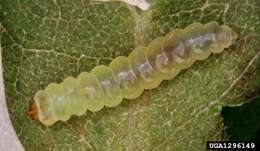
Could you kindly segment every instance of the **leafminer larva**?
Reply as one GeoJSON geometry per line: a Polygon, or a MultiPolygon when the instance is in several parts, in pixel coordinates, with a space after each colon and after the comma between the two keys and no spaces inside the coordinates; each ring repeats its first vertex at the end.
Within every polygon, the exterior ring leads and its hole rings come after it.
{"type": "Polygon", "coordinates": [[[146,47],[139,47],[133,50],[128,57],[119,56],[112,61],[108,66],[100,65],[95,67],[90,73],[84,72],[80,74],[77,78],[69,77],[59,84],[51,83],[43,90],[38,91],[35,95],[34,100],[34,104],[29,112],[28,111],[29,116],[36,118],[45,125],[51,125],[59,120],[64,121],[69,119],[71,115],[82,115],[88,110],[95,112],[101,110],[104,106],[111,107],[117,106],[121,102],[123,98],[130,99],[134,99],[141,95],[144,89],[152,89],[157,87],[162,80],[168,80],[173,78],[178,74],[180,70],[187,68],[195,62],[193,61],[206,59],[211,53],[219,53],[234,43],[237,38],[237,34],[229,27],[225,25],[220,26],[217,22],[210,22],[204,25],[197,23],[192,24],[184,29],[177,29],[169,33],[165,36],[159,37],[154,40],[146,47]]]}

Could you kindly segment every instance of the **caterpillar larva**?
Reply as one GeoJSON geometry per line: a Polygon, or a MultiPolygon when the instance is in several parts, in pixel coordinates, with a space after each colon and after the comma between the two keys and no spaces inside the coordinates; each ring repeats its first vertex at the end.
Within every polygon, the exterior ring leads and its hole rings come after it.
{"type": "Polygon", "coordinates": [[[237,34],[229,27],[225,25],[220,26],[217,22],[211,22],[203,26],[201,23],[195,23],[190,25],[184,29],[177,29],[167,34],[166,36],[157,38],[150,43],[147,47],[138,47],[127,57],[117,57],[108,66],[100,65],[94,68],[90,73],[84,72],[80,74],[77,78],[69,77],[59,84],[53,83],[49,84],[45,89],[37,92],[34,98],[35,103],[29,112],[29,115],[36,118],[45,125],[51,125],[59,120],[64,121],[68,120],[71,115],[83,115],[88,110],[95,112],[101,110],[104,106],[111,107],[117,106],[121,102],[123,98],[129,99],[133,99],[141,95],[144,89],[152,89],[157,87],[162,80],[166,80],[174,78],[179,72],[181,70],[187,68],[197,60],[202,60],[207,58],[212,53],[220,53],[226,48],[233,44],[237,37],[237,34]]]}

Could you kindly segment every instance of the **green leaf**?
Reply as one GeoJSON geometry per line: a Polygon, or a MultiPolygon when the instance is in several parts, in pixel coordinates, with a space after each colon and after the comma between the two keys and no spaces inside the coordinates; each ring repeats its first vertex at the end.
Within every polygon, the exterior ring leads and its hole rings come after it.
{"type": "Polygon", "coordinates": [[[260,35],[260,5],[258,0],[169,0],[151,0],[152,5],[148,11],[143,11],[120,2],[98,2],[79,0],[70,1],[66,0],[0,0],[1,41],[2,45],[5,87],[8,106],[12,122],[20,139],[26,150],[175,150],[205,150],[207,140],[223,140],[222,134],[223,124],[221,114],[222,106],[243,104],[248,96],[253,97],[260,90],[259,67],[260,35]],[[210,56],[207,60],[195,63],[192,67],[182,72],[173,80],[165,81],[157,88],[153,90],[147,90],[142,96],[135,100],[124,100],[122,104],[114,108],[106,108],[97,113],[88,112],[82,117],[74,117],[67,122],[59,122],[51,127],[45,127],[39,123],[31,121],[25,114],[36,91],[45,87],[51,82],[61,82],[66,76],[76,76],[83,71],[88,71],[98,64],[107,64],[114,58],[121,55],[127,56],[135,47],[145,45],[156,37],[161,36],[176,28],[183,28],[194,22],[206,23],[214,20],[230,26],[240,35],[237,43],[220,54],[210,56]]]}

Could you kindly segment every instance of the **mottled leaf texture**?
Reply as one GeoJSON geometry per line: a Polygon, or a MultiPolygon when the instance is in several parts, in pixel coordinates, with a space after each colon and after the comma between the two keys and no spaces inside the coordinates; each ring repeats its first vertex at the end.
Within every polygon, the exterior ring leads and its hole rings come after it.
{"type": "Polygon", "coordinates": [[[101,2],[82,0],[0,0],[1,41],[3,57],[5,88],[10,116],[18,136],[26,150],[143,150],[159,150],[198,151],[206,149],[205,141],[210,140],[225,140],[222,134],[223,124],[221,114],[222,106],[233,106],[242,104],[259,93],[260,86],[259,73],[260,27],[260,0],[156,0],[150,1],[151,6],[147,12],[120,2],[101,2]],[[61,82],[66,76],[76,76],[83,71],[88,71],[100,63],[106,65],[114,58],[121,55],[127,56],[135,47],[145,45],[158,36],[162,36],[176,28],[183,28],[192,23],[197,22],[206,23],[210,21],[217,21],[221,24],[225,24],[231,27],[239,34],[238,40],[234,45],[227,49],[223,53],[210,56],[207,60],[195,63],[191,68],[181,72],[174,80],[165,81],[155,89],[145,91],[142,96],[134,100],[124,100],[122,104],[114,108],[106,108],[101,111],[93,113],[88,111],[84,116],[75,117],[64,123],[59,122],[51,127],[45,127],[39,123],[31,121],[26,115],[29,105],[33,102],[32,98],[37,90],[42,89],[50,82],[61,82]]]}

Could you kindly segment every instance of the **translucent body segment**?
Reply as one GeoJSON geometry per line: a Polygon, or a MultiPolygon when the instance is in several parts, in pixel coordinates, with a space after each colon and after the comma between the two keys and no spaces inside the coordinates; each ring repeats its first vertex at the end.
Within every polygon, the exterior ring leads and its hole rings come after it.
{"type": "Polygon", "coordinates": [[[221,28],[217,22],[209,22],[211,23],[207,23],[205,26],[205,28],[206,28],[208,32],[213,33],[214,33],[214,37],[213,37],[211,42],[209,46],[210,51],[214,53],[218,53],[223,51],[224,50],[224,46],[218,41],[217,42],[218,38],[217,40],[217,35],[220,29],[221,28]]]}
{"type": "Polygon", "coordinates": [[[77,82],[77,90],[78,96],[84,100],[86,104],[87,109],[94,112],[94,111],[98,111],[102,109],[103,108],[105,99],[103,91],[98,85],[96,78],[91,74],[86,72],[82,72],[78,77],[77,82]]]}
{"type": "Polygon", "coordinates": [[[113,72],[110,68],[106,66],[101,65],[96,67],[90,72],[97,78],[97,79],[100,86],[104,93],[104,105],[110,107],[116,106],[117,105],[122,101],[123,97],[119,86],[116,80],[116,78],[113,72]]]}
{"type": "Polygon", "coordinates": [[[66,104],[68,103],[66,98],[66,94],[64,92],[64,88],[59,85],[55,83],[51,83],[45,90],[45,91],[48,96],[48,100],[50,103],[51,104],[54,117],[55,120],[55,118],[64,121],[68,120],[69,116],[70,118],[70,113],[68,111],[69,109],[67,105],[66,104]]]}
{"type": "Polygon", "coordinates": [[[195,61],[194,58],[191,57],[191,52],[185,44],[185,38],[184,40],[185,35],[183,35],[183,30],[179,30],[177,29],[170,34],[166,36],[167,41],[166,39],[165,43],[164,50],[172,62],[173,66],[178,69],[178,70],[187,68],[195,61]]]}
{"type": "Polygon", "coordinates": [[[66,78],[62,84],[62,86],[64,89],[64,94],[66,95],[65,99],[66,99],[68,111],[71,115],[73,114],[77,115],[81,115],[85,113],[87,109],[87,102],[84,98],[79,96],[76,91],[77,84],[77,80],[75,78],[69,77],[67,78],[66,78]]]}
{"type": "Polygon", "coordinates": [[[58,120],[54,114],[52,107],[52,105],[48,98],[48,95],[42,90],[39,91],[35,94],[34,99],[36,106],[37,106],[38,114],[39,121],[40,121],[45,125],[51,125],[56,121],[58,120]]]}
{"type": "Polygon", "coordinates": [[[184,38],[185,40],[185,45],[187,50],[188,48],[191,53],[192,58],[196,60],[202,60],[208,57],[211,53],[210,48],[210,44],[215,42],[215,33],[211,31],[201,24],[199,23],[195,23],[185,28],[183,32],[185,36],[184,38]]]}
{"type": "Polygon", "coordinates": [[[155,76],[160,78],[164,80],[171,79],[176,76],[179,72],[179,70],[174,67],[171,63],[171,61],[169,57],[167,55],[164,50],[164,46],[166,39],[165,37],[160,37],[151,42],[151,43],[147,48],[147,57],[150,63],[154,69],[155,70],[157,71],[155,76]]]}
{"type": "Polygon", "coordinates": [[[129,55],[129,61],[136,75],[141,87],[145,89],[151,89],[156,87],[160,84],[161,80],[155,76],[155,72],[156,72],[152,67],[147,58],[146,53],[147,49],[145,47],[141,47],[136,49],[129,55]]]}
{"type": "Polygon", "coordinates": [[[234,43],[234,42],[237,38],[237,34],[233,31],[232,30],[231,28],[225,25],[222,25],[222,27],[221,25],[217,35],[217,41],[219,41],[222,45],[223,43],[223,47],[226,48],[230,46],[230,45],[234,43]]]}
{"type": "Polygon", "coordinates": [[[119,85],[122,92],[123,97],[128,99],[132,99],[137,97],[140,96],[143,91],[142,87],[140,87],[140,83],[139,83],[137,78],[133,70],[129,64],[129,61],[127,57],[118,57],[112,61],[109,66],[111,68],[115,75],[119,85]]]}

